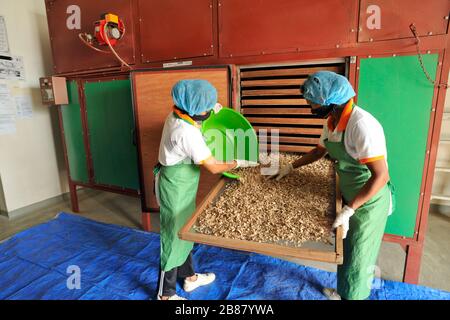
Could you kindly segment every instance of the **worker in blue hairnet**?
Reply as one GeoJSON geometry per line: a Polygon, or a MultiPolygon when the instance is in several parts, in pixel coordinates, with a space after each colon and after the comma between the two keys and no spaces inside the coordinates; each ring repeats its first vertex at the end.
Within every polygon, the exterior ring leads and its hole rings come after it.
{"type": "Polygon", "coordinates": [[[210,173],[219,174],[240,167],[258,166],[256,163],[240,160],[236,160],[230,163],[221,163],[213,157],[201,133],[201,122],[207,119],[213,110],[220,112],[221,106],[217,104],[217,90],[206,80],[184,80],[179,82],[173,87],[172,95],[175,106],[167,118],[164,127],[159,152],[159,163],[155,168],[155,194],[160,205],[161,269],[157,300],[186,300],[176,294],[176,288],[177,278],[184,278],[184,291],[190,292],[201,286],[207,285],[215,281],[215,275],[211,273],[199,274],[195,273],[191,251],[194,243],[178,239],[178,234],[181,228],[187,221],[195,210],[197,192],[200,174],[200,166],[204,166],[210,173]]]}
{"type": "Polygon", "coordinates": [[[337,215],[333,227],[342,226],[344,241],[344,263],[338,267],[337,278],[337,290],[325,287],[323,292],[328,299],[335,300],[347,299],[352,300],[367,299],[370,294],[374,270],[388,216],[393,210],[392,187],[388,170],[386,145],[383,127],[373,116],[354,104],[355,93],[350,83],[345,77],[329,71],[321,71],[310,76],[301,88],[304,97],[312,107],[312,113],[327,120],[317,147],[294,162],[281,168],[275,177],[278,181],[297,168],[313,163],[328,154],[336,163],[336,170],[339,177],[339,185],[345,205],[337,215]]]}

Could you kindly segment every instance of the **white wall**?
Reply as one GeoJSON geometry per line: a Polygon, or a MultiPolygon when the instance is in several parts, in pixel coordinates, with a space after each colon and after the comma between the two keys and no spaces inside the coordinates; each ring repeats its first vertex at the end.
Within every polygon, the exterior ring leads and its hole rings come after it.
{"type": "Polygon", "coordinates": [[[7,210],[9,212],[59,195],[66,191],[66,176],[62,149],[58,129],[57,115],[55,108],[49,108],[41,104],[38,79],[43,76],[52,74],[51,53],[44,0],[0,0],[0,15],[4,16],[6,21],[11,54],[24,57],[26,81],[8,82],[11,87],[15,87],[13,94],[31,95],[33,106],[33,119],[18,119],[16,134],[0,135],[0,174],[7,210]]]}
{"type": "Polygon", "coordinates": [[[6,204],[4,197],[4,194],[2,185],[1,180],[1,176],[0,178],[0,213],[5,212],[7,211],[6,204]]]}

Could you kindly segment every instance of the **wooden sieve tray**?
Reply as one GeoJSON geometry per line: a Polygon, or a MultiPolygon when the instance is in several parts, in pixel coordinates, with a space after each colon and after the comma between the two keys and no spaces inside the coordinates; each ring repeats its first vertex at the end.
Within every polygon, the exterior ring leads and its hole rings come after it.
{"type": "MultiPolygon", "coordinates": [[[[184,240],[218,247],[262,254],[277,257],[292,259],[292,258],[317,261],[338,264],[343,264],[343,232],[342,227],[338,227],[335,232],[335,236],[334,250],[325,250],[315,242],[308,242],[300,247],[293,247],[281,244],[265,243],[261,243],[252,241],[226,238],[198,233],[194,229],[198,219],[205,209],[219,197],[230,180],[226,178],[222,177],[201,203],[188,221],[179,232],[180,239],[184,240]]],[[[335,183],[336,187],[336,200],[335,213],[342,208],[342,204],[341,195],[338,188],[338,179],[336,175],[335,183]]]]}

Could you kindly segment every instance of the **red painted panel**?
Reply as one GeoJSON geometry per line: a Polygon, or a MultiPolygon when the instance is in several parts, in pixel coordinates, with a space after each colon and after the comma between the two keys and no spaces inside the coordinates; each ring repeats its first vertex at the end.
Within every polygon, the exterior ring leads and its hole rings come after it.
{"type": "Polygon", "coordinates": [[[356,42],[357,8],[357,1],[341,0],[323,0],[319,1],[301,0],[219,0],[219,30],[220,52],[221,57],[253,55],[302,51],[308,50],[341,47],[356,42]]]}
{"type": "Polygon", "coordinates": [[[107,54],[99,53],[85,46],[78,37],[79,33],[84,32],[94,35],[94,22],[100,20],[101,14],[110,12],[117,14],[124,21],[126,28],[126,32],[125,36],[115,48],[118,53],[128,63],[134,63],[134,36],[132,12],[132,0],[103,0],[99,1],[85,0],[51,0],[47,2],[47,12],[54,62],[54,68],[56,73],[65,73],[84,70],[105,68],[109,67],[120,66],[120,62],[111,54],[107,54]],[[67,26],[67,20],[71,15],[71,13],[67,13],[69,6],[76,4],[80,9],[81,17],[81,29],[69,30],[67,26]]]}
{"type": "Polygon", "coordinates": [[[415,23],[419,36],[446,34],[449,22],[448,17],[450,9],[450,0],[383,0],[361,0],[359,31],[358,41],[362,42],[406,38],[413,37],[409,27],[411,23],[415,23]],[[369,6],[378,6],[380,15],[380,23],[377,27],[373,19],[376,19],[375,13],[378,9],[369,6]]]}
{"type": "Polygon", "coordinates": [[[213,55],[213,28],[213,1],[211,0],[139,0],[139,13],[141,40],[142,62],[144,63],[213,55]]]}

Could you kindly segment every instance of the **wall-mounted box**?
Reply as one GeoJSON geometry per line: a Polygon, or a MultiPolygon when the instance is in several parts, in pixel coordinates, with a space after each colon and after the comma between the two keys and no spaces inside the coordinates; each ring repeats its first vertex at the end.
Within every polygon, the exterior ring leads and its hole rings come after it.
{"type": "Polygon", "coordinates": [[[65,105],[69,103],[68,96],[67,86],[66,82],[66,78],[62,77],[45,77],[40,79],[40,86],[42,101],[43,105],[65,105]]]}

